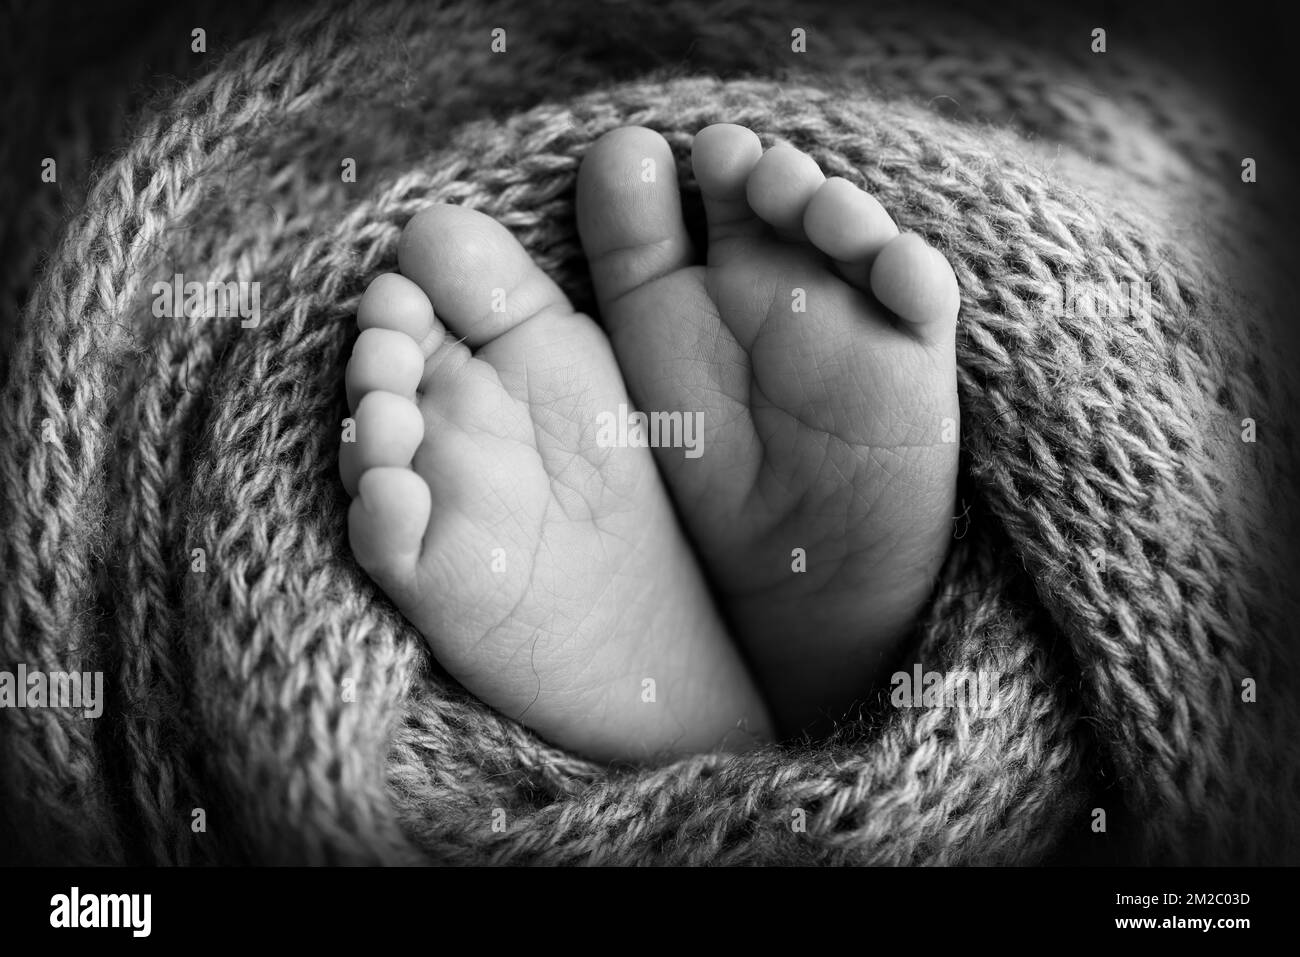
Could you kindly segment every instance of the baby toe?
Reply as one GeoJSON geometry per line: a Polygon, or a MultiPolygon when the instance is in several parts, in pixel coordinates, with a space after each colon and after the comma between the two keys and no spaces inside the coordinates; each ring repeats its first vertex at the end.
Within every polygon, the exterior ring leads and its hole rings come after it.
{"type": "Polygon", "coordinates": [[[346,370],[345,379],[349,408],[354,409],[362,396],[373,391],[388,392],[413,400],[423,375],[426,357],[417,342],[405,333],[374,327],[363,330],[358,337],[346,370]]]}
{"type": "MultiPolygon", "coordinates": [[[[751,235],[764,229],[764,223],[757,217],[746,196],[747,183],[754,168],[764,153],[758,137],[751,129],[733,124],[721,123],[708,126],[696,135],[692,149],[692,166],[701,194],[705,211],[710,245],[741,235],[751,235]]],[[[711,248],[710,262],[715,258],[711,248]]]]}
{"type": "Polygon", "coordinates": [[[693,254],[682,211],[673,153],[661,134],[644,127],[622,127],[604,134],[584,156],[579,172],[576,205],[579,236],[588,259],[595,291],[607,321],[619,322],[618,302],[641,288],[692,263],[693,254]]]}
{"type": "Polygon", "coordinates": [[[393,467],[403,468],[410,465],[424,435],[424,420],[419,408],[410,400],[391,393],[377,391],[368,393],[359,400],[354,417],[354,434],[351,441],[343,441],[340,451],[340,476],[349,494],[356,496],[360,477],[369,469],[393,467]]]}
{"type": "Polygon", "coordinates": [[[810,242],[833,260],[843,278],[859,288],[868,290],[871,263],[878,254],[900,231],[883,206],[872,196],[841,177],[831,177],[818,189],[806,206],[802,223],[805,234],[810,242]]]}
{"type": "Polygon", "coordinates": [[[759,217],[773,227],[781,238],[798,242],[805,238],[802,225],[806,207],[825,181],[825,177],[817,163],[805,153],[790,146],[778,145],[767,151],[754,166],[746,185],[746,196],[751,207],[759,217]]]}
{"type": "Polygon", "coordinates": [[[358,307],[357,324],[360,330],[382,329],[405,334],[422,349],[427,357],[437,348],[444,332],[434,313],[430,300],[415,282],[397,273],[384,273],[373,280],[364,294],[358,307]]]}
{"type": "Polygon", "coordinates": [[[359,565],[385,590],[400,597],[409,591],[416,576],[424,538],[431,512],[431,499],[428,485],[415,473],[405,468],[373,468],[360,477],[357,496],[350,507],[348,519],[350,545],[359,565]]]}
{"type": "Polygon", "coordinates": [[[903,233],[888,243],[876,257],[870,273],[871,290],[879,301],[899,318],[904,326],[926,341],[944,341],[953,335],[960,306],[960,294],[956,278],[951,266],[943,255],[916,233],[903,233]]]}

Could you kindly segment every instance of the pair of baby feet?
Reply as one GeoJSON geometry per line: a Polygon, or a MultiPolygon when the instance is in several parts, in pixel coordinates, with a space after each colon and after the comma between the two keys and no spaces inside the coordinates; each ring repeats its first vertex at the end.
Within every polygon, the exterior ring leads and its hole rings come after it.
{"type": "Polygon", "coordinates": [[[364,294],[345,385],[356,429],[340,450],[341,477],[351,496],[348,533],[357,562],[426,638],[439,662],[473,694],[557,744],[605,761],[644,761],[718,749],[741,750],[844,716],[884,675],[925,604],[949,541],[958,458],[954,333],[960,297],[950,264],[916,234],[901,233],[879,202],[844,179],[826,178],[810,156],[784,145],[764,151],[752,130],[720,123],[698,133],[691,156],[707,219],[707,250],[701,263],[687,234],[670,147],[656,132],[634,126],[611,131],[591,147],[579,170],[576,216],[604,327],[579,312],[501,224],[468,208],[441,204],[414,216],[401,235],[398,272],[379,276],[364,294]],[[627,408],[679,414],[702,424],[695,449],[635,441],[636,429],[608,428],[627,408]]]}

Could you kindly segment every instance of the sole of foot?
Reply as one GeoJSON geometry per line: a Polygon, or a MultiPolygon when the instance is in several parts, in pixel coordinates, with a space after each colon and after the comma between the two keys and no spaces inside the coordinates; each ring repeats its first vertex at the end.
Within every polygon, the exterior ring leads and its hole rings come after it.
{"type": "Polygon", "coordinates": [[[826,178],[811,156],[785,145],[764,150],[756,134],[742,126],[721,123],[699,132],[691,156],[707,219],[707,250],[694,250],[686,228],[673,157],[664,137],[644,127],[625,127],[604,135],[585,155],[579,177],[576,213],[603,321],[639,409],[700,416],[703,441],[696,457],[661,442],[655,454],[680,512],[783,733],[796,734],[841,720],[886,676],[929,596],[950,540],[958,462],[955,328],[961,297],[947,259],[916,234],[902,233],[877,200],[845,179],[826,178]]]}
{"type": "Polygon", "coordinates": [[[340,447],[340,477],[352,497],[349,537],[356,560],[427,640],[439,663],[483,701],[560,745],[604,761],[646,761],[705,751],[746,749],[770,738],[770,720],[745,665],[725,630],[648,449],[602,447],[596,440],[601,417],[630,401],[608,340],[591,318],[580,314],[502,225],[471,209],[440,204],[412,218],[400,238],[399,271],[375,278],[361,301],[357,319],[360,332],[345,375],[355,434],[340,447]]]}

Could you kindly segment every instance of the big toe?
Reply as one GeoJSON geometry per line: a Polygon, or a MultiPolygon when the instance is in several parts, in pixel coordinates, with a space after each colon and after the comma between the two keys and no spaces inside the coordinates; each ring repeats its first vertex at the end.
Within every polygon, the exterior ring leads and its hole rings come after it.
{"type": "Polygon", "coordinates": [[[572,309],[565,295],[537,264],[504,225],[475,209],[440,203],[421,211],[408,222],[399,241],[398,257],[401,274],[413,282],[426,294],[438,319],[447,331],[477,350],[534,317],[549,312],[570,313],[572,309]]]}
{"type": "Polygon", "coordinates": [[[670,147],[661,135],[645,127],[623,127],[606,133],[588,151],[581,164],[578,181],[576,207],[579,235],[588,260],[598,302],[607,321],[619,300],[662,277],[691,264],[693,254],[682,213],[675,163],[670,147]]]}

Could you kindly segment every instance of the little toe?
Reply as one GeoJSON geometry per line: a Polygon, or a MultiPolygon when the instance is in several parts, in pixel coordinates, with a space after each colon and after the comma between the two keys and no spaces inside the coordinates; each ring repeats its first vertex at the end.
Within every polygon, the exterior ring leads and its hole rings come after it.
{"type": "Polygon", "coordinates": [[[462,206],[439,204],[417,213],[405,227],[399,242],[398,256],[401,273],[423,291],[445,328],[477,350],[531,318],[548,312],[569,313],[573,311],[566,296],[503,225],[481,212],[462,206]]]}
{"type": "Polygon", "coordinates": [[[960,304],[960,293],[952,267],[941,253],[932,247],[917,233],[902,233],[887,244],[878,254],[871,269],[870,278],[871,290],[879,301],[899,318],[903,327],[927,342],[950,341],[954,333],[960,304]]]}
{"type": "Polygon", "coordinates": [[[374,468],[404,468],[410,465],[424,435],[424,420],[419,408],[410,400],[388,392],[374,391],[363,396],[358,403],[354,418],[355,427],[353,441],[343,441],[339,458],[340,476],[349,494],[356,496],[360,477],[366,470],[374,468]]]}
{"type": "Polygon", "coordinates": [[[624,127],[607,132],[585,153],[578,176],[576,211],[580,239],[589,262],[593,283],[602,314],[609,321],[611,307],[627,294],[693,263],[693,252],[683,217],[675,163],[670,147],[659,133],[643,127],[624,127]]]}
{"type": "Polygon", "coordinates": [[[735,124],[719,123],[704,128],[696,135],[692,150],[693,170],[701,192],[707,223],[711,263],[718,243],[737,236],[753,235],[765,230],[765,224],[757,217],[746,196],[746,188],[751,173],[763,154],[761,142],[752,130],[735,124]]]}
{"type": "Polygon", "coordinates": [[[746,184],[746,196],[751,207],[758,216],[773,227],[779,237],[789,241],[802,241],[806,239],[803,230],[803,220],[806,207],[826,179],[817,163],[807,154],[790,146],[779,145],[767,150],[754,166],[746,184]]]}
{"type": "Polygon", "coordinates": [[[805,234],[811,243],[833,260],[842,277],[856,287],[867,291],[870,287],[870,268],[875,258],[884,247],[899,234],[899,229],[882,205],[871,195],[840,176],[826,179],[807,204],[802,223],[805,234]]]}
{"type": "Polygon", "coordinates": [[[428,486],[414,471],[402,468],[372,468],[360,476],[357,495],[350,507],[348,519],[350,545],[360,566],[382,587],[391,594],[402,596],[409,593],[416,576],[424,538],[431,512],[431,498],[428,486]]]}
{"type": "Polygon", "coordinates": [[[373,391],[383,391],[414,400],[424,372],[426,356],[415,340],[405,333],[384,328],[373,327],[362,330],[355,343],[345,374],[345,381],[349,408],[355,410],[356,404],[362,396],[373,391]]]}

